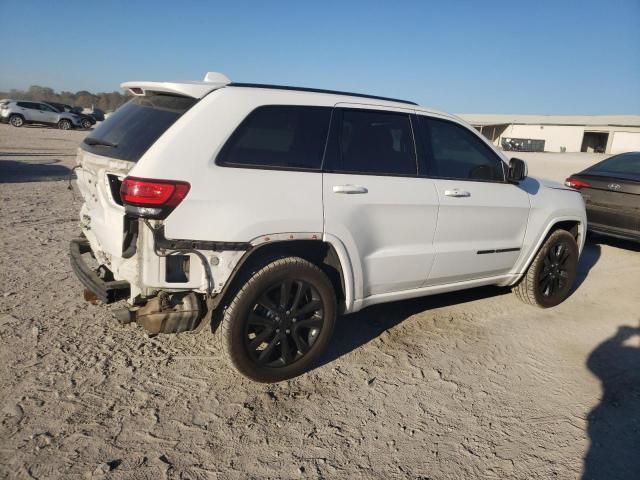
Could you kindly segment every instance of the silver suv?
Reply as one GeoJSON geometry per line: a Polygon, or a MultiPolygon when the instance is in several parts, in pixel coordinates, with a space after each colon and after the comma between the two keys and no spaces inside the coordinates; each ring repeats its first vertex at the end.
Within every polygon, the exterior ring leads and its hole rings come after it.
{"type": "Polygon", "coordinates": [[[26,124],[36,124],[53,125],[63,130],[82,127],[82,119],[79,115],[69,112],[60,112],[50,105],[43,102],[39,102],[16,100],[11,100],[0,105],[0,120],[4,123],[9,123],[15,127],[20,127],[26,124]]]}

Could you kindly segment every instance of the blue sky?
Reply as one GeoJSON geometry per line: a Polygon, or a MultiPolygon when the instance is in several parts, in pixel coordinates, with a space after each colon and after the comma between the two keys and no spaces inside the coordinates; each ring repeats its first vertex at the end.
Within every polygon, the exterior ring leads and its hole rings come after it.
{"type": "Polygon", "coordinates": [[[345,0],[249,2],[239,0],[219,2],[175,1],[64,1],[0,0],[3,37],[0,58],[0,88],[26,88],[32,83],[67,90],[113,91],[126,80],[157,80],[200,79],[207,70],[224,72],[234,81],[307,86],[361,92],[411,99],[421,104],[452,112],[483,113],[593,114],[640,114],[640,0],[528,1],[425,1],[350,2],[345,0]]]}

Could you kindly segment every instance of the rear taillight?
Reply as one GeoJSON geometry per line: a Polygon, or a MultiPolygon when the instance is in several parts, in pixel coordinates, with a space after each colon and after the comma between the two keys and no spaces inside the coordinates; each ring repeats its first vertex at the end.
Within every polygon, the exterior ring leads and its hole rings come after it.
{"type": "Polygon", "coordinates": [[[566,179],[564,185],[576,189],[588,188],[591,186],[588,182],[572,177],[570,177],[566,179]]]}
{"type": "Polygon", "coordinates": [[[147,179],[132,177],[126,177],[122,182],[120,189],[120,197],[124,205],[127,213],[136,216],[148,218],[161,219],[166,218],[172,210],[176,208],[186,196],[190,189],[190,183],[179,181],[147,179]]]}

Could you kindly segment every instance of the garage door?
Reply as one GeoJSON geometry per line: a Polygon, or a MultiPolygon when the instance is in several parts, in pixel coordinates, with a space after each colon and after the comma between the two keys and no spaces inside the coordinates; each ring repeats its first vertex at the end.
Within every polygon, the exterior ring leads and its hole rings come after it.
{"type": "Polygon", "coordinates": [[[614,135],[611,148],[611,153],[614,154],[633,151],[640,151],[640,132],[615,132],[614,135]]]}

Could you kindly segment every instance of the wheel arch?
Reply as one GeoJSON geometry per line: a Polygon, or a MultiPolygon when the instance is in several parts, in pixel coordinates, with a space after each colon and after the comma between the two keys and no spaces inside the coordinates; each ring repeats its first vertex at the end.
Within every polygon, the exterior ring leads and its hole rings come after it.
{"type": "Polygon", "coordinates": [[[230,301],[230,297],[247,280],[250,275],[271,261],[288,256],[295,256],[307,260],[316,265],[328,276],[335,290],[340,312],[348,312],[353,304],[353,282],[352,275],[344,247],[333,242],[317,239],[291,239],[289,240],[268,240],[254,246],[243,255],[227,280],[215,304],[214,308],[230,301]]]}
{"type": "Polygon", "coordinates": [[[12,117],[18,117],[22,119],[23,121],[23,123],[27,123],[27,120],[23,114],[19,113],[11,113],[8,118],[9,122],[12,117]]]}
{"type": "Polygon", "coordinates": [[[571,233],[576,240],[579,252],[581,253],[586,239],[586,219],[575,216],[568,216],[566,217],[560,217],[551,219],[547,224],[543,232],[538,238],[535,244],[535,247],[530,250],[524,261],[520,262],[516,271],[516,277],[512,284],[518,283],[533,261],[536,255],[546,240],[554,231],[562,229],[571,233]]]}

